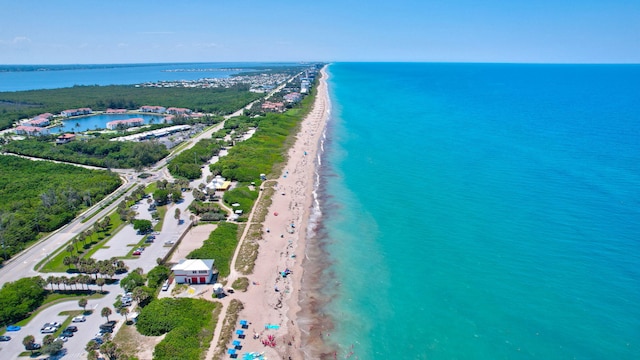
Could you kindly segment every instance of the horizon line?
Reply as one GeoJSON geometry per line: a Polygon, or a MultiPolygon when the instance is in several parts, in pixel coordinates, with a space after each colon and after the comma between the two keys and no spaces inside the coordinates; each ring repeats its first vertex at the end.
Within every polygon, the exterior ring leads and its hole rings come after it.
{"type": "Polygon", "coordinates": [[[322,64],[345,63],[422,63],[445,64],[488,64],[549,65],[640,65],[640,62],[560,62],[528,61],[474,61],[422,60],[350,60],[308,61],[292,60],[270,61],[240,61],[187,61],[165,62],[135,62],[93,63],[18,63],[0,64],[0,67],[5,66],[88,66],[121,65],[157,65],[180,64],[218,64],[233,63],[256,64],[262,63],[285,64],[300,64],[298,65],[324,63],[322,64]]]}

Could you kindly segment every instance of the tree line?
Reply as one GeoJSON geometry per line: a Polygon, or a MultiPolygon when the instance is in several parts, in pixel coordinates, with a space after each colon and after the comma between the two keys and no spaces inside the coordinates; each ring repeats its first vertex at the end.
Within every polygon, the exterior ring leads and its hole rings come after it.
{"type": "Polygon", "coordinates": [[[122,182],[116,174],[105,171],[91,170],[75,166],[42,161],[33,161],[13,156],[0,155],[0,216],[0,242],[2,246],[0,257],[7,259],[22,250],[40,234],[53,231],[76,217],[79,212],[101,200],[120,186],[122,182]]]}
{"type": "Polygon", "coordinates": [[[66,144],[56,145],[50,137],[43,136],[16,141],[11,141],[3,146],[5,151],[22,155],[107,168],[131,168],[140,169],[153,164],[168,155],[168,151],[164,145],[154,141],[134,142],[112,141],[102,138],[87,139],[86,141],[73,141],[66,144]]]}
{"type": "Polygon", "coordinates": [[[113,85],[115,86],[76,86],[68,88],[36,90],[13,92],[0,92],[0,130],[8,128],[17,121],[24,118],[30,118],[45,112],[57,114],[66,109],[89,107],[94,110],[101,111],[111,108],[124,108],[132,110],[137,109],[144,105],[159,105],[167,107],[182,107],[191,109],[195,111],[223,115],[229,114],[257,99],[263,95],[249,92],[249,85],[237,85],[227,89],[223,88],[212,89],[190,88],[160,88],[113,85]]]}

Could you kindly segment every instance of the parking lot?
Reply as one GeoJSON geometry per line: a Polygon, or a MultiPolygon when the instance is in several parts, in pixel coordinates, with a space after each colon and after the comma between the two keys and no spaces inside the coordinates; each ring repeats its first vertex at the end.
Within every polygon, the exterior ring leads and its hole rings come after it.
{"type": "MultiPolygon", "coordinates": [[[[87,311],[93,312],[85,316],[86,322],[68,323],[77,327],[78,331],[64,343],[64,351],[59,358],[66,359],[86,359],[85,345],[99,332],[100,325],[106,322],[106,318],[100,316],[101,309],[104,307],[110,307],[113,311],[113,304],[117,295],[122,292],[118,285],[110,285],[103,288],[109,292],[106,296],[100,299],[90,299],[86,307],[87,311]]],[[[36,343],[41,344],[45,335],[40,332],[42,326],[46,323],[56,322],[63,323],[73,317],[68,315],[60,315],[61,312],[70,311],[80,311],[83,309],[78,306],[77,300],[63,302],[49,306],[35,316],[30,323],[15,332],[7,332],[5,335],[11,336],[12,340],[0,343],[0,358],[5,359],[17,359],[19,354],[26,351],[21,341],[28,335],[33,335],[36,343]]],[[[114,312],[109,318],[111,320],[118,320],[118,325],[122,324],[125,318],[114,312]]]]}

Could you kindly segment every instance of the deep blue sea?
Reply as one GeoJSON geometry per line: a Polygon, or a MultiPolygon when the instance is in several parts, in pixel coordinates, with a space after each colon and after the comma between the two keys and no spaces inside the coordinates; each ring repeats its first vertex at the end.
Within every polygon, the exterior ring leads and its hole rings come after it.
{"type": "Polygon", "coordinates": [[[640,359],[640,65],[511,65],[499,64],[339,63],[329,66],[332,116],[327,133],[321,178],[323,225],[321,233],[330,266],[323,271],[323,294],[332,298],[321,311],[333,321],[334,329],[322,337],[337,350],[337,358],[382,359],[640,359]]]}
{"type": "Polygon", "coordinates": [[[0,91],[14,91],[71,87],[75,85],[129,85],[147,82],[165,81],[196,80],[204,78],[223,78],[245,71],[250,71],[256,67],[265,67],[291,65],[286,63],[167,63],[163,64],[110,64],[88,65],[0,65],[0,91]]]}

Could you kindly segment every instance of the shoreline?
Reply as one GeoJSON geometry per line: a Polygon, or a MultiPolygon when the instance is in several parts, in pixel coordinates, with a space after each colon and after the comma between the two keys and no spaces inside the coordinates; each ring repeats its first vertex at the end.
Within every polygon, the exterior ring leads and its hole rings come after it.
{"type": "Polygon", "coordinates": [[[306,343],[306,331],[299,326],[298,321],[304,311],[300,294],[307,261],[307,248],[309,239],[315,237],[316,224],[312,217],[319,213],[317,193],[321,160],[322,143],[330,113],[330,105],[327,84],[328,75],[326,66],[321,69],[317,92],[312,109],[302,121],[294,144],[288,151],[287,161],[279,178],[266,180],[264,187],[273,186],[275,191],[262,227],[262,239],[258,241],[260,248],[253,273],[247,276],[251,284],[245,293],[237,293],[233,297],[243,302],[244,308],[239,314],[239,318],[247,320],[250,324],[245,331],[242,352],[264,352],[265,358],[308,359],[302,348],[306,343]],[[270,342],[269,346],[264,345],[264,341],[270,342]]]}

